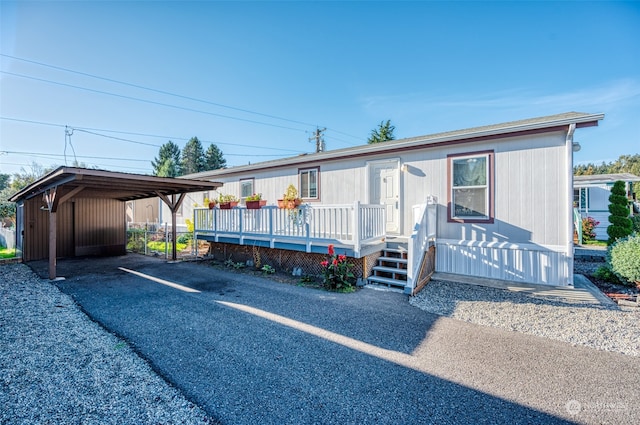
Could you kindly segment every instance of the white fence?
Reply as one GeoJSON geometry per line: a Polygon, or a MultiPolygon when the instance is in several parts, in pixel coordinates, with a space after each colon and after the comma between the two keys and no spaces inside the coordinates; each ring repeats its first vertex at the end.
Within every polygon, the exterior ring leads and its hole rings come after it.
{"type": "Polygon", "coordinates": [[[15,248],[16,237],[15,230],[2,227],[0,227],[0,247],[11,249],[15,248]]]}
{"type": "Polygon", "coordinates": [[[361,246],[367,242],[383,238],[385,233],[385,213],[383,205],[364,205],[356,202],[351,205],[316,205],[304,204],[294,209],[281,209],[274,206],[266,206],[259,209],[247,209],[243,207],[235,207],[231,209],[196,209],[194,213],[195,233],[213,236],[216,240],[220,237],[237,237],[242,245],[245,238],[269,238],[272,246],[276,240],[295,239],[308,243],[337,243],[353,246],[354,252],[359,254],[361,246]]]}

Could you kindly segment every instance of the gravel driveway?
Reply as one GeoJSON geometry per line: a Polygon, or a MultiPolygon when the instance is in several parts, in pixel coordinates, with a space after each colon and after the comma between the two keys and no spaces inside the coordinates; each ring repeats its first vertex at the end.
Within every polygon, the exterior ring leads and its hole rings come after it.
{"type": "Polygon", "coordinates": [[[1,308],[2,423],[208,423],[217,421],[230,424],[369,423],[638,423],[640,357],[585,347],[523,333],[451,319],[410,306],[403,294],[365,290],[352,294],[336,294],[229,273],[194,264],[170,264],[136,255],[109,259],[61,261],[58,270],[68,279],[54,285],[33,275],[23,264],[0,267],[1,308]],[[160,279],[200,292],[188,292],[161,284],[160,279]],[[155,281],[123,271],[118,266],[154,277],[155,281]]]}

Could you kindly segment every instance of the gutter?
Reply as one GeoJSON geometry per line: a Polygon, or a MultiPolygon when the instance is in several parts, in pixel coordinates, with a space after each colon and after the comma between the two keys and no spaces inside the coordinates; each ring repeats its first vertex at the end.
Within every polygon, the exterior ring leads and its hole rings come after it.
{"type": "Polygon", "coordinates": [[[566,218],[567,222],[567,262],[568,266],[567,275],[567,280],[566,285],[573,287],[574,274],[573,271],[574,253],[573,232],[574,225],[573,216],[573,149],[574,147],[573,138],[576,127],[576,123],[571,123],[568,128],[566,139],[566,162],[567,184],[566,202],[567,208],[566,218]]]}

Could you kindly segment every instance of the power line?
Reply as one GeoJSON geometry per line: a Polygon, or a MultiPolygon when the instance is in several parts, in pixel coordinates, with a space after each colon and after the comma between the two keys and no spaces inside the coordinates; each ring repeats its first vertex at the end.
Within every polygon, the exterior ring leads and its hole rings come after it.
{"type": "Polygon", "coordinates": [[[140,98],[93,89],[41,78],[5,71],[0,71],[0,73],[13,76],[65,87],[67,87],[105,95],[161,106],[197,113],[235,120],[245,122],[295,131],[303,132],[306,130],[274,124],[243,118],[236,117],[185,107],[140,98]]]}
{"type": "Polygon", "coordinates": [[[156,89],[105,77],[61,67],[36,61],[0,53],[1,56],[54,69],[76,74],[123,85],[162,94],[202,103],[242,112],[266,117],[298,124],[309,126],[314,125],[309,123],[304,122],[255,111],[214,102],[206,100],[178,94],[158,89],[156,89]]]}
{"type": "MultiPolygon", "coordinates": [[[[246,113],[307,126],[314,126],[314,124],[287,118],[223,104],[193,97],[170,92],[110,78],[62,67],[28,59],[0,53],[0,55],[8,58],[70,73],[81,75],[100,80],[118,84],[161,94],[192,101],[246,113]]],[[[362,137],[356,136],[331,128],[327,127],[328,130],[353,138],[360,141],[365,141],[362,137]]],[[[272,124],[258,122],[250,120],[245,120],[246,121],[279,127],[272,124]]],[[[241,118],[230,117],[222,115],[217,115],[226,118],[242,120],[241,118]]],[[[333,138],[348,144],[353,145],[349,142],[338,138],[333,138]]],[[[283,128],[300,131],[300,129],[293,129],[289,127],[280,127],[283,128]]],[[[36,78],[34,77],[24,76],[24,78],[36,78]]],[[[54,84],[64,84],[62,83],[50,82],[54,84]]],[[[82,89],[86,88],[75,87],[82,89]]]]}
{"type": "MultiPolygon", "coordinates": [[[[45,126],[60,127],[66,127],[73,128],[74,130],[83,132],[101,137],[109,138],[130,143],[145,145],[159,148],[163,144],[148,143],[96,133],[96,131],[119,134],[132,135],[147,137],[159,138],[167,140],[177,140],[186,141],[190,138],[177,137],[131,132],[75,126],[70,126],[45,122],[0,116],[0,119],[5,120],[45,126]]],[[[249,145],[242,144],[231,142],[227,142],[200,140],[204,143],[212,143],[218,145],[226,145],[240,147],[254,148],[268,150],[287,152],[294,154],[304,153],[304,151],[289,149],[284,149],[265,146],[249,145]]],[[[261,155],[264,156],[278,156],[276,155],[261,155]]],[[[252,155],[253,156],[262,156],[260,155],[252,155]]],[[[241,154],[245,156],[246,154],[241,154]]]]}

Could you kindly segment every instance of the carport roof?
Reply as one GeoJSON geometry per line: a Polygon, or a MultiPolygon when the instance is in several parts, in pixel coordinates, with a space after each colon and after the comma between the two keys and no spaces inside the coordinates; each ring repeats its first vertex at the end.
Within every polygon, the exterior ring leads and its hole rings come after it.
{"type": "Polygon", "coordinates": [[[154,197],[163,195],[168,196],[177,194],[212,190],[221,187],[223,183],[200,180],[161,177],[73,167],[59,167],[12,196],[9,201],[15,202],[32,198],[41,195],[50,189],[64,187],[64,191],[68,193],[74,191],[76,197],[94,197],[115,199],[125,201],[154,197]]]}

